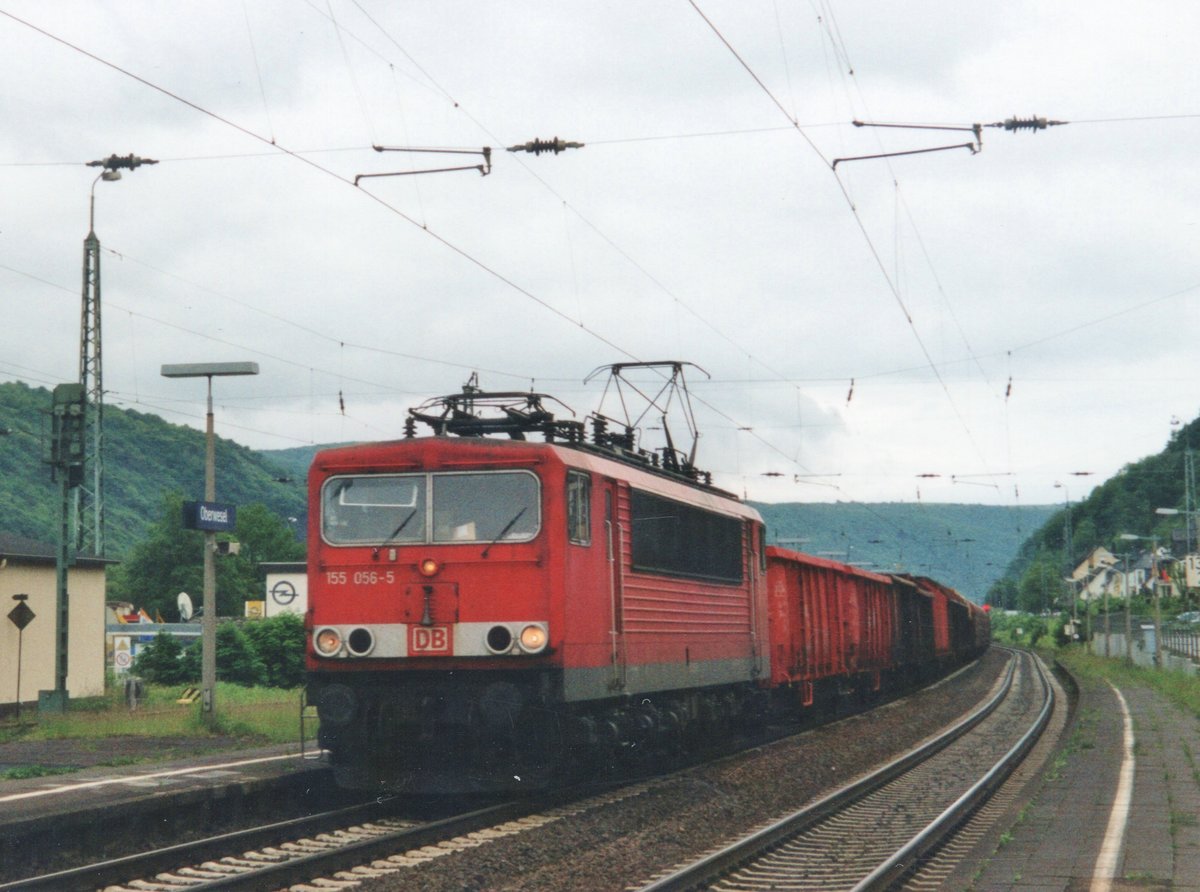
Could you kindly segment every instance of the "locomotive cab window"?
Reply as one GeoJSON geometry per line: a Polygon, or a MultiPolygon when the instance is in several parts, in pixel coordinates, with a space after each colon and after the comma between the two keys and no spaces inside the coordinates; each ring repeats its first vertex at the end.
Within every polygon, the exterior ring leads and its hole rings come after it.
{"type": "Polygon", "coordinates": [[[569,471],[567,477],[567,503],[568,537],[572,544],[589,545],[591,541],[590,510],[591,480],[589,475],[576,471],[569,471]]]}
{"type": "Polygon", "coordinates": [[[632,531],[632,561],[635,569],[672,575],[739,584],[743,578],[743,527],[740,520],[636,490],[631,490],[632,531]]]}
{"type": "Polygon", "coordinates": [[[371,475],[332,478],[323,486],[321,522],[324,539],[335,544],[381,544],[422,542],[425,538],[425,493],[426,481],[424,475],[371,475]]]}
{"type": "Polygon", "coordinates": [[[533,539],[541,529],[540,484],[536,475],[525,471],[502,471],[498,472],[339,476],[327,480],[322,488],[321,525],[323,539],[333,545],[390,545],[394,544],[523,542],[533,539]]]}
{"type": "Polygon", "coordinates": [[[539,493],[538,478],[529,472],[485,472],[485,473],[432,474],[433,491],[432,508],[434,542],[448,543],[465,542],[528,541],[536,535],[540,526],[539,493]]]}

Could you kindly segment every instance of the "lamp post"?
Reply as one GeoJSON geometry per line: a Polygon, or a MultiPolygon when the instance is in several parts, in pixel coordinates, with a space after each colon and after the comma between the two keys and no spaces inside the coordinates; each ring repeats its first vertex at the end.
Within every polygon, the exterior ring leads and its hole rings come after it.
{"type": "MultiPolygon", "coordinates": [[[[1154,656],[1155,665],[1161,668],[1161,615],[1156,574],[1157,576],[1157,544],[1158,540],[1157,536],[1148,537],[1129,534],[1120,534],[1119,538],[1126,541],[1147,540],[1151,542],[1151,583],[1154,606],[1155,651],[1154,656]]],[[[1129,600],[1127,596],[1126,626],[1127,634],[1127,661],[1132,663],[1131,656],[1129,605],[1129,600]]]]}
{"type": "MultiPolygon", "coordinates": [[[[1055,481],[1053,486],[1064,490],[1065,502],[1064,531],[1064,541],[1065,561],[1072,602],[1071,607],[1073,626],[1077,626],[1077,608],[1074,585],[1073,546],[1071,519],[1071,503],[1069,489],[1065,483],[1055,481]]],[[[1079,477],[1093,475],[1091,471],[1072,471],[1068,475],[1079,477]]]]}
{"type": "Polygon", "coordinates": [[[1166,516],[1171,516],[1184,515],[1185,519],[1185,552],[1190,553],[1192,549],[1194,539],[1193,536],[1192,517],[1200,515],[1200,511],[1162,507],[1154,509],[1156,514],[1166,516]]]}
{"type": "MultiPolygon", "coordinates": [[[[217,613],[214,554],[215,550],[215,533],[211,530],[204,530],[203,571],[202,664],[202,716],[206,722],[211,722],[215,715],[216,647],[216,621],[217,613]]],[[[205,502],[215,502],[215,449],[212,380],[213,376],[233,376],[258,375],[258,364],[253,362],[227,362],[218,363],[164,364],[161,368],[162,376],[172,378],[188,378],[203,377],[207,379],[205,502]]]]}
{"type": "Polygon", "coordinates": [[[112,155],[107,158],[88,162],[86,166],[103,168],[92,182],[89,200],[89,231],[84,241],[79,372],[79,381],[86,398],[86,423],[88,447],[88,459],[91,463],[91,487],[82,486],[75,491],[75,545],[78,550],[88,543],[94,556],[104,556],[104,487],[103,400],[100,244],[94,228],[95,188],[99,181],[111,182],[122,179],[120,169],[133,170],[143,165],[157,165],[157,160],[140,157],[132,154],[125,156],[112,155]]]}

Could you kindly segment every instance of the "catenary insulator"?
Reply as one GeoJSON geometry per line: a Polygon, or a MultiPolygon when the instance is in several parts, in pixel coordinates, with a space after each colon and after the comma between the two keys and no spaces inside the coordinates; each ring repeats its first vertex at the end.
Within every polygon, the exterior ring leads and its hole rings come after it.
{"type": "Polygon", "coordinates": [[[569,148],[582,148],[585,143],[570,141],[565,141],[560,138],[556,137],[549,140],[536,139],[520,144],[508,147],[507,151],[512,152],[525,151],[539,156],[542,152],[552,151],[557,154],[569,148]]]}
{"type": "Polygon", "coordinates": [[[1015,116],[1004,121],[1002,125],[1006,131],[1014,132],[1020,130],[1029,130],[1034,131],[1047,129],[1048,126],[1056,126],[1068,123],[1064,121],[1051,120],[1041,117],[1019,118],[1015,116]]]}

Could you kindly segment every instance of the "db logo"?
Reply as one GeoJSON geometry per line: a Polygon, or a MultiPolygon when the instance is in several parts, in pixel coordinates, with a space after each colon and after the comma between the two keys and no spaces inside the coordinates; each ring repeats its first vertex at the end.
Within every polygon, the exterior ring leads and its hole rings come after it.
{"type": "Polygon", "coordinates": [[[409,627],[409,654],[451,654],[451,640],[448,628],[443,626],[426,627],[413,625],[409,627]]]}

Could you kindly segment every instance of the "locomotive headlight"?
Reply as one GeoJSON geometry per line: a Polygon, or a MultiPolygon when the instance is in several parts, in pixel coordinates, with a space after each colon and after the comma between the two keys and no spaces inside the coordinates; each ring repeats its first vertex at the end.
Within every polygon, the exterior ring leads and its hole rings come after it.
{"type": "Polygon", "coordinates": [[[326,627],[318,630],[314,633],[313,639],[314,647],[319,654],[326,657],[336,656],[341,649],[342,641],[340,633],[335,629],[326,627]]]}
{"type": "Polygon", "coordinates": [[[542,626],[530,624],[524,627],[521,631],[519,638],[520,647],[527,653],[534,654],[544,650],[548,642],[548,633],[542,626]]]}
{"type": "Polygon", "coordinates": [[[421,561],[418,566],[419,572],[425,577],[430,578],[438,574],[441,568],[437,560],[430,558],[426,558],[421,561]]]}

